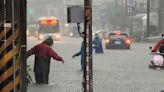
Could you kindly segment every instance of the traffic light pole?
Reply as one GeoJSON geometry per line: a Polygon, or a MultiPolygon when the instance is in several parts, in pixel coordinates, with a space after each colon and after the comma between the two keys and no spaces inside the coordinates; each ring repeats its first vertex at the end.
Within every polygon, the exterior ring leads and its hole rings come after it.
{"type": "Polygon", "coordinates": [[[147,31],[146,36],[147,37],[151,36],[150,35],[150,30],[149,25],[150,27],[150,21],[149,23],[150,19],[150,0],[147,0],[147,29],[146,33],[147,31]]]}
{"type": "Polygon", "coordinates": [[[84,57],[85,63],[83,64],[85,64],[83,76],[83,82],[82,82],[84,90],[83,88],[83,92],[93,92],[93,81],[92,66],[92,0],[84,0],[84,53],[85,51],[84,57]]]}

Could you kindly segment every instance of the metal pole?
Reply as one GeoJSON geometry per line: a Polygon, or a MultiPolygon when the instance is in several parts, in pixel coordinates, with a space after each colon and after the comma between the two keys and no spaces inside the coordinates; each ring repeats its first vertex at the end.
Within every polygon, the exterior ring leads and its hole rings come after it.
{"type": "Polygon", "coordinates": [[[14,17],[15,11],[14,12],[15,9],[14,4],[14,0],[12,0],[11,4],[12,2],[12,25],[11,23],[12,27],[13,39],[12,38],[13,44],[12,42],[14,56],[13,57],[13,83],[14,87],[13,92],[16,92],[16,76],[15,72],[16,74],[16,70],[15,57],[16,59],[15,54],[15,50],[16,52],[15,47],[15,40],[14,37],[15,39],[14,34],[15,27],[14,29],[15,19],[15,15],[14,17]]]}
{"type": "Polygon", "coordinates": [[[164,0],[159,0],[158,3],[159,7],[158,8],[158,16],[159,16],[158,20],[159,20],[158,25],[159,29],[158,27],[160,33],[161,31],[163,34],[164,30],[164,25],[163,27],[164,23],[164,0]]]}
{"type": "Polygon", "coordinates": [[[147,32],[146,37],[149,37],[150,35],[149,27],[150,23],[149,25],[150,17],[150,0],[147,0],[147,32]]]}
{"type": "Polygon", "coordinates": [[[121,31],[123,31],[123,20],[124,8],[124,0],[122,0],[121,5],[122,3],[122,9],[121,22],[121,31]]]}
{"type": "Polygon", "coordinates": [[[26,73],[27,75],[26,66],[27,66],[26,59],[26,33],[27,21],[26,20],[27,16],[26,12],[27,14],[27,9],[26,4],[27,0],[20,0],[20,17],[21,15],[20,22],[20,31],[21,29],[20,34],[21,36],[20,37],[21,51],[21,56],[22,54],[21,60],[23,61],[21,66],[22,70],[22,88],[21,92],[27,92],[27,84],[26,73]]]}
{"type": "Polygon", "coordinates": [[[85,63],[83,64],[85,64],[83,78],[83,85],[84,91],[82,92],[93,92],[93,81],[92,66],[92,0],[84,0],[84,34],[85,32],[84,37],[84,49],[85,55],[84,53],[85,58],[83,59],[85,59],[85,63]]]}

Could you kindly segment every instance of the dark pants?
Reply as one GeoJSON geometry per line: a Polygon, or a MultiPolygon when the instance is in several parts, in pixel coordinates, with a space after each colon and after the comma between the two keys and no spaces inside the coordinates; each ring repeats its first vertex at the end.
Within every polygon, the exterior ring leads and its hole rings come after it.
{"type": "Polygon", "coordinates": [[[35,79],[37,84],[48,84],[49,78],[49,73],[39,72],[35,72],[35,79]]]}

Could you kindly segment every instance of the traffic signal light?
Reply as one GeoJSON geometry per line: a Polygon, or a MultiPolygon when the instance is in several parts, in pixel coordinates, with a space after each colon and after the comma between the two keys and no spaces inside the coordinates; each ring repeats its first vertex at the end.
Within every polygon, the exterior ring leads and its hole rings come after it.
{"type": "Polygon", "coordinates": [[[34,13],[33,9],[31,8],[27,8],[27,12],[29,15],[33,15],[34,13]]]}

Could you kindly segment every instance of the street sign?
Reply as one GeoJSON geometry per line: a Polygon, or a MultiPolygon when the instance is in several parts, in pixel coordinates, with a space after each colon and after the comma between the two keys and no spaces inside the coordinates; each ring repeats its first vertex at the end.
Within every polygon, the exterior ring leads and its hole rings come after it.
{"type": "Polygon", "coordinates": [[[4,23],[4,27],[11,27],[11,23],[4,23]]]}
{"type": "Polygon", "coordinates": [[[135,15],[136,13],[136,0],[127,0],[127,11],[129,15],[135,15]]]}
{"type": "Polygon", "coordinates": [[[84,17],[83,19],[84,15],[83,17],[84,14],[83,13],[84,11],[82,7],[77,5],[73,6],[71,6],[67,8],[67,22],[70,23],[83,23],[84,17]]]}

